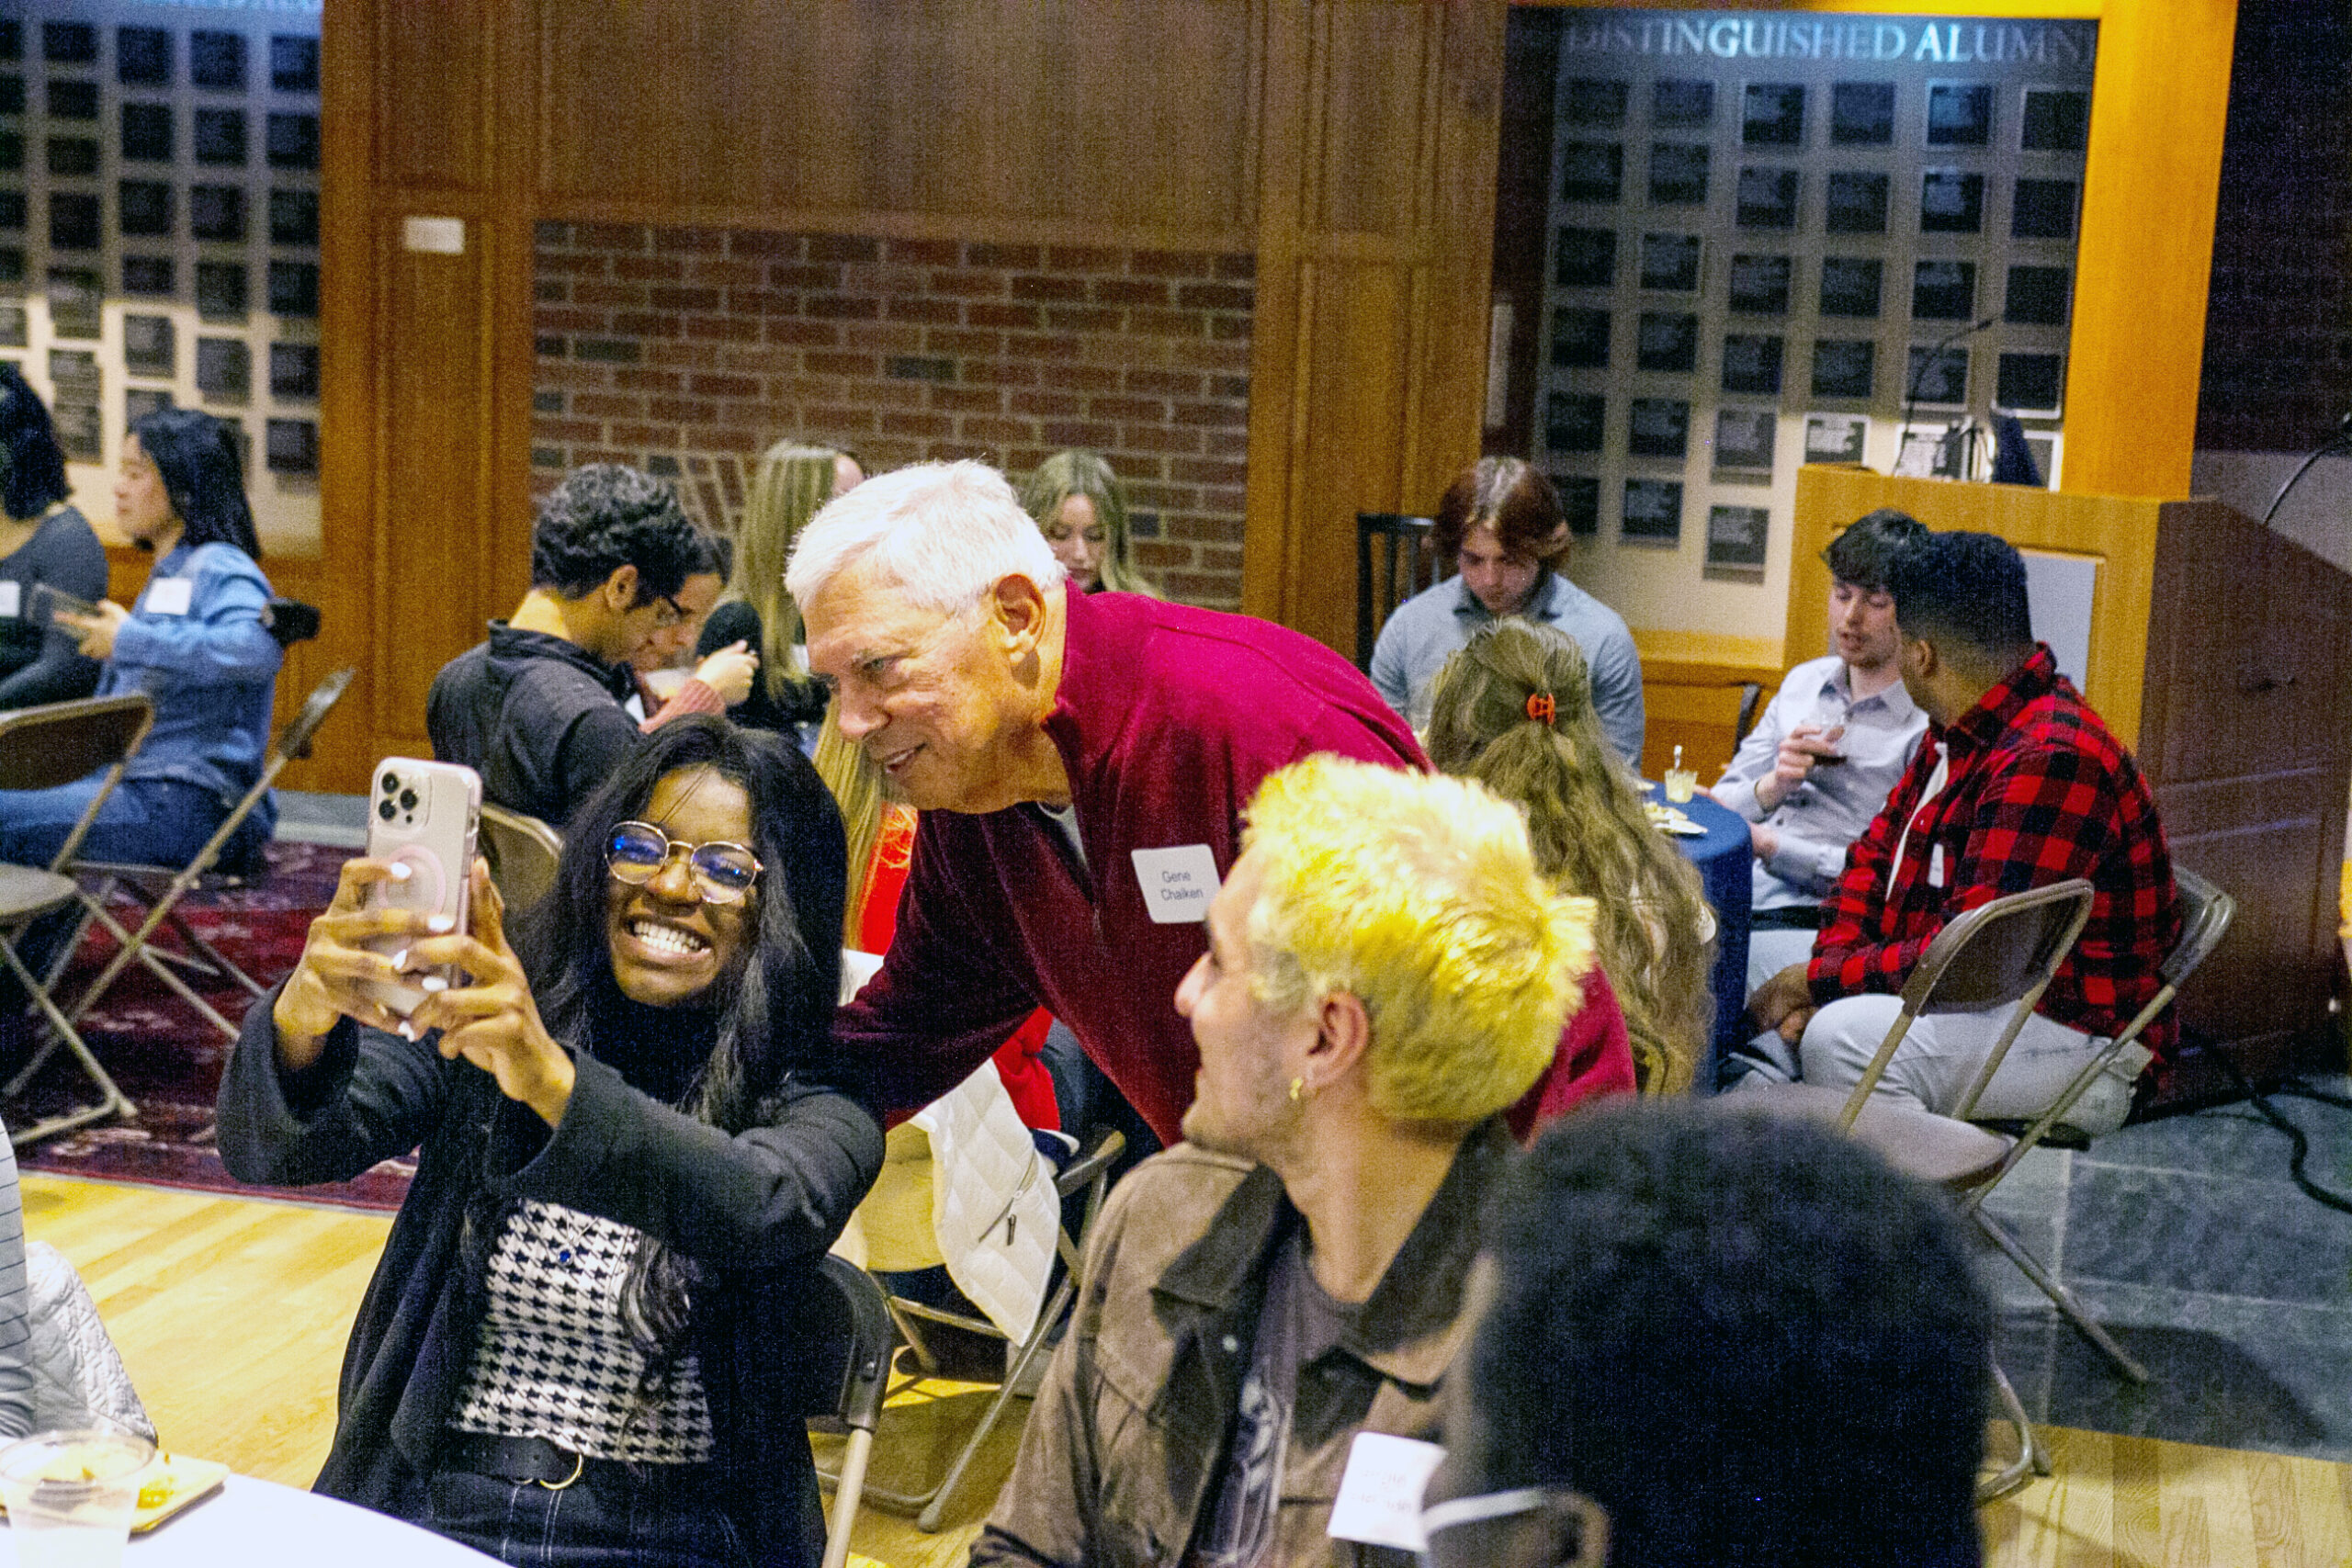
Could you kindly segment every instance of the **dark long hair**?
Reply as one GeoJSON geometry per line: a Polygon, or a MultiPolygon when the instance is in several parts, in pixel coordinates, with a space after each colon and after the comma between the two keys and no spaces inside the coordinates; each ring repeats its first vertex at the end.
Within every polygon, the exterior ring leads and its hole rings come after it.
{"type": "Polygon", "coordinates": [[[7,464],[5,486],[0,486],[0,503],[10,517],[28,521],[70,495],[62,450],[58,445],[49,410],[13,364],[0,364],[0,450],[5,450],[7,464]]]}
{"type": "MultiPolygon", "coordinates": [[[[666,725],[641,743],[569,820],[555,884],[518,921],[514,943],[549,1035],[618,1069],[635,1087],[731,1135],[771,1120],[782,1089],[796,1074],[842,1081],[830,1060],[831,1021],[837,999],[845,874],[842,826],[828,791],[798,750],[770,735],[698,715],[666,725]],[[763,868],[755,890],[743,956],[698,1004],[650,1041],[613,978],[607,939],[606,842],[617,823],[639,817],[662,777],[707,767],[742,788],[750,799],[753,850],[763,868]],[[710,1043],[699,1062],[664,1061],[662,1051],[681,1037],[710,1043]]],[[[626,1322],[660,1375],[680,1348],[694,1287],[705,1269],[648,1236],[639,1245],[621,1301],[626,1322]]],[[[468,1221],[469,1273],[477,1281],[510,1206],[478,1195],[468,1221]]],[[[505,1107],[482,1128],[486,1145],[498,1145],[505,1107]]],[[[492,1146],[484,1147],[493,1168],[512,1168],[492,1146]]]]}
{"type": "Polygon", "coordinates": [[[130,427],[143,454],[156,465],[173,510],[183,525],[182,544],[193,547],[214,542],[231,544],[256,561],[262,554],[244,486],[241,462],[225,423],[197,409],[165,408],[142,416],[130,427]]]}

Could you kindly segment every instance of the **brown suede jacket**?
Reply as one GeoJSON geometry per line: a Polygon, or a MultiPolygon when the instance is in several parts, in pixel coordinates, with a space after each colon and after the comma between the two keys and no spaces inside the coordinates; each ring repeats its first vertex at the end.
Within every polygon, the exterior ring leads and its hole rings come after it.
{"type": "MultiPolygon", "coordinates": [[[[1115,1190],[1090,1240],[1077,1315],[1051,1364],[1025,1431],[1015,1469],[970,1560],[974,1568],[1010,1563],[1064,1568],[1172,1568],[1182,1560],[1220,1480],[1270,1264],[1301,1218],[1269,1168],[1182,1145],[1136,1168],[1115,1190]]],[[[1475,1130],[1370,1299],[1356,1333],[1299,1373],[1273,1559],[1284,1568],[1410,1563],[1409,1554],[1329,1539],[1326,1528],[1355,1433],[1364,1429],[1435,1441],[1441,1379],[1469,1327],[1461,1315],[1464,1285],[1478,1247],[1477,1217],[1514,1148],[1498,1118],[1475,1130]]]]}

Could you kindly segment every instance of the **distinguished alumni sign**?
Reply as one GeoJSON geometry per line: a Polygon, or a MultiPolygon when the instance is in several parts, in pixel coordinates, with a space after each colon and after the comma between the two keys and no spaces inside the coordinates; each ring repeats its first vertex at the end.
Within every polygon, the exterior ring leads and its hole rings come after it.
{"type": "Polygon", "coordinates": [[[2041,65],[2087,70],[2094,63],[2098,28],[2092,21],[1951,20],[1928,17],[1768,17],[1704,13],[1626,13],[1566,21],[1562,34],[1564,55],[1710,56],[1725,60],[1808,60],[1954,65],[2041,65]]]}

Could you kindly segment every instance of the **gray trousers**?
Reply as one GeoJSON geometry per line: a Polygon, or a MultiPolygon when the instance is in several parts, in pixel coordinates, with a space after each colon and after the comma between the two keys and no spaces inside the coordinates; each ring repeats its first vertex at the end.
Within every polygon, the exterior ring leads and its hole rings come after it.
{"type": "MultiPolygon", "coordinates": [[[[1955,1112],[2013,1010],[2004,1008],[1985,1012],[1924,1014],[1915,1020],[1873,1094],[1949,1115],[1955,1112]]],[[[2029,1119],[2047,1109],[2090,1058],[2109,1043],[2035,1014],[2028,1019],[1973,1112],[1977,1120],[2029,1119]]],[[[1874,994],[1840,998],[1821,1008],[1807,1025],[1799,1048],[1803,1082],[1847,1088],[1858,1082],[1902,1010],[1898,997],[1874,994]]],[[[2130,1108],[2132,1082],[2148,1058],[2143,1048],[2129,1048],[2088,1088],[2064,1119],[2095,1136],[2120,1128],[2130,1108]]]]}

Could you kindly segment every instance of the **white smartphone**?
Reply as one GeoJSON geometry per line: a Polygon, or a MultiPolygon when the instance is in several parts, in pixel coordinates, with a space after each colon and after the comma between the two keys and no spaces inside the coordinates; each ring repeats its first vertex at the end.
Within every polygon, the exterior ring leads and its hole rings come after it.
{"type": "MultiPolygon", "coordinates": [[[[469,874],[475,856],[482,786],[476,772],[461,765],[395,757],[380,761],[375,771],[368,827],[367,855],[408,869],[407,878],[373,884],[368,891],[370,907],[390,907],[448,917],[458,933],[468,930],[469,874]]],[[[416,985],[369,983],[363,987],[397,1016],[405,1017],[429,994],[416,985]]],[[[389,955],[407,947],[410,938],[378,938],[368,945],[389,955]]],[[[446,969],[418,972],[417,980],[435,972],[447,982],[456,977],[446,969]]]]}

